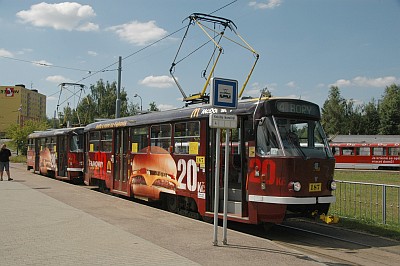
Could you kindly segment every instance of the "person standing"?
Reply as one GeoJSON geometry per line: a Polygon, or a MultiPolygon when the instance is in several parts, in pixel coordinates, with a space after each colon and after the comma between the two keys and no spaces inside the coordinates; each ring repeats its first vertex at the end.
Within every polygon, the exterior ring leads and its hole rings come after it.
{"type": "Polygon", "coordinates": [[[7,147],[6,149],[6,144],[3,144],[0,151],[0,181],[3,181],[3,171],[5,170],[7,174],[8,178],[8,181],[14,180],[10,177],[9,164],[11,153],[10,151],[7,147]]]}

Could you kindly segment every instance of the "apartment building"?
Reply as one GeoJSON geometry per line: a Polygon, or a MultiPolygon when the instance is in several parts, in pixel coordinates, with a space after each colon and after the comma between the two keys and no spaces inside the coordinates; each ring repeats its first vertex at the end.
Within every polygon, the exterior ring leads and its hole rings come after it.
{"type": "Polygon", "coordinates": [[[5,131],[9,126],[10,124],[14,124],[16,123],[22,126],[28,120],[37,120],[46,119],[46,96],[40,93],[36,90],[27,89],[24,85],[17,85],[13,86],[0,86],[0,135],[4,135],[5,131]]]}

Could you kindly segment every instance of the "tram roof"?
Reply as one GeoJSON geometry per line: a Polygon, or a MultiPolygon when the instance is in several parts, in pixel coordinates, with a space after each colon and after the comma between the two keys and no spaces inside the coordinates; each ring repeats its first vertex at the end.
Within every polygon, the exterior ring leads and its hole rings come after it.
{"type": "Polygon", "coordinates": [[[43,137],[51,136],[64,135],[69,133],[73,131],[81,131],[83,132],[84,127],[73,127],[71,128],[66,128],[54,129],[50,129],[42,131],[36,131],[28,135],[28,138],[32,138],[43,137]]]}
{"type": "Polygon", "coordinates": [[[154,112],[144,113],[132,116],[100,121],[90,124],[85,127],[85,131],[96,129],[118,128],[119,127],[131,126],[149,124],[154,124],[166,122],[190,120],[207,117],[212,113],[216,113],[249,114],[253,112],[258,99],[251,99],[239,102],[237,109],[224,109],[216,108],[209,104],[201,104],[158,112],[154,112]]]}
{"type": "MultiPolygon", "coordinates": [[[[285,100],[307,102],[302,100],[289,98],[264,98],[259,102],[259,98],[248,99],[239,101],[237,109],[232,109],[216,108],[209,104],[201,104],[175,109],[158,112],[153,112],[140,114],[133,116],[118,118],[95,122],[90,124],[85,127],[85,131],[96,129],[106,129],[149,124],[166,123],[176,121],[187,121],[202,118],[208,118],[210,114],[214,113],[243,115],[248,114],[253,114],[257,105],[262,105],[266,102],[270,102],[272,103],[279,100],[285,100]]],[[[256,111],[262,112],[263,108],[260,108],[256,111]]]]}
{"type": "Polygon", "coordinates": [[[366,143],[370,144],[373,143],[400,143],[400,135],[338,135],[331,139],[331,143],[337,144],[344,143],[362,143],[360,144],[366,143]]]}

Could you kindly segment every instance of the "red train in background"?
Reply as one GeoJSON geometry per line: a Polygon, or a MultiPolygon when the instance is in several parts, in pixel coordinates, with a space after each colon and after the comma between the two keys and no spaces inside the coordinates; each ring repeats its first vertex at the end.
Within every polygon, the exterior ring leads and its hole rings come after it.
{"type": "Polygon", "coordinates": [[[393,170],[400,170],[400,137],[399,142],[391,143],[329,143],[336,160],[336,168],[348,169],[393,170]]]}
{"type": "MultiPolygon", "coordinates": [[[[316,104],[296,99],[272,98],[262,98],[240,101],[237,109],[232,110],[215,108],[207,104],[102,121],[90,124],[83,129],[84,141],[79,141],[83,144],[84,155],[82,162],[84,183],[88,185],[96,185],[100,188],[117,194],[149,201],[161,201],[168,210],[179,213],[199,215],[203,217],[213,217],[215,168],[216,161],[215,152],[217,144],[225,150],[225,141],[222,137],[221,143],[216,143],[216,129],[209,127],[209,114],[214,113],[223,113],[236,114],[238,118],[237,129],[230,130],[230,140],[228,194],[228,220],[251,224],[270,223],[281,223],[288,215],[306,216],[312,213],[327,213],[331,202],[336,201],[332,191],[336,188],[333,178],[335,161],[320,122],[320,109],[316,104]]],[[[46,168],[48,163],[43,157],[48,147],[56,163],[59,163],[61,149],[56,147],[52,152],[42,139],[41,145],[30,143],[36,145],[35,162],[27,165],[44,174],[53,171],[60,177],[58,168],[46,168]]],[[[220,167],[220,187],[223,187],[224,159],[225,154],[221,150],[220,167]]],[[[51,135],[38,137],[33,133],[29,138],[37,141],[42,138],[48,139],[51,135]]],[[[222,203],[218,212],[222,218],[222,203]]],[[[55,141],[55,146],[60,145],[62,141],[55,141]]],[[[28,154],[28,161],[34,157],[28,154]]],[[[220,202],[224,193],[220,192],[220,202]]]]}
{"type": "Polygon", "coordinates": [[[84,161],[84,135],[83,137],[84,127],[75,127],[73,128],[65,128],[34,132],[28,136],[27,163],[27,168],[28,170],[32,169],[41,174],[57,178],[58,179],[79,182],[83,181],[84,161]]]}

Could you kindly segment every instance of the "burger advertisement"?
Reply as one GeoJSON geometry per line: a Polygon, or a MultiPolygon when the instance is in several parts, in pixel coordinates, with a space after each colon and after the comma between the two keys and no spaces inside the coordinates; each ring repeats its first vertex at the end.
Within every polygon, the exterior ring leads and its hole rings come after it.
{"type": "Polygon", "coordinates": [[[160,197],[160,192],[164,192],[174,194],[179,185],[177,178],[177,168],[174,160],[168,151],[156,146],[150,146],[152,147],[147,147],[139,151],[139,153],[134,156],[132,163],[132,170],[130,178],[131,189],[134,195],[151,198],[158,200],[160,197]]]}
{"type": "Polygon", "coordinates": [[[56,162],[56,154],[51,152],[48,147],[47,149],[47,147],[40,151],[39,169],[42,174],[48,174],[48,170],[56,170],[57,167],[56,162]]]}

